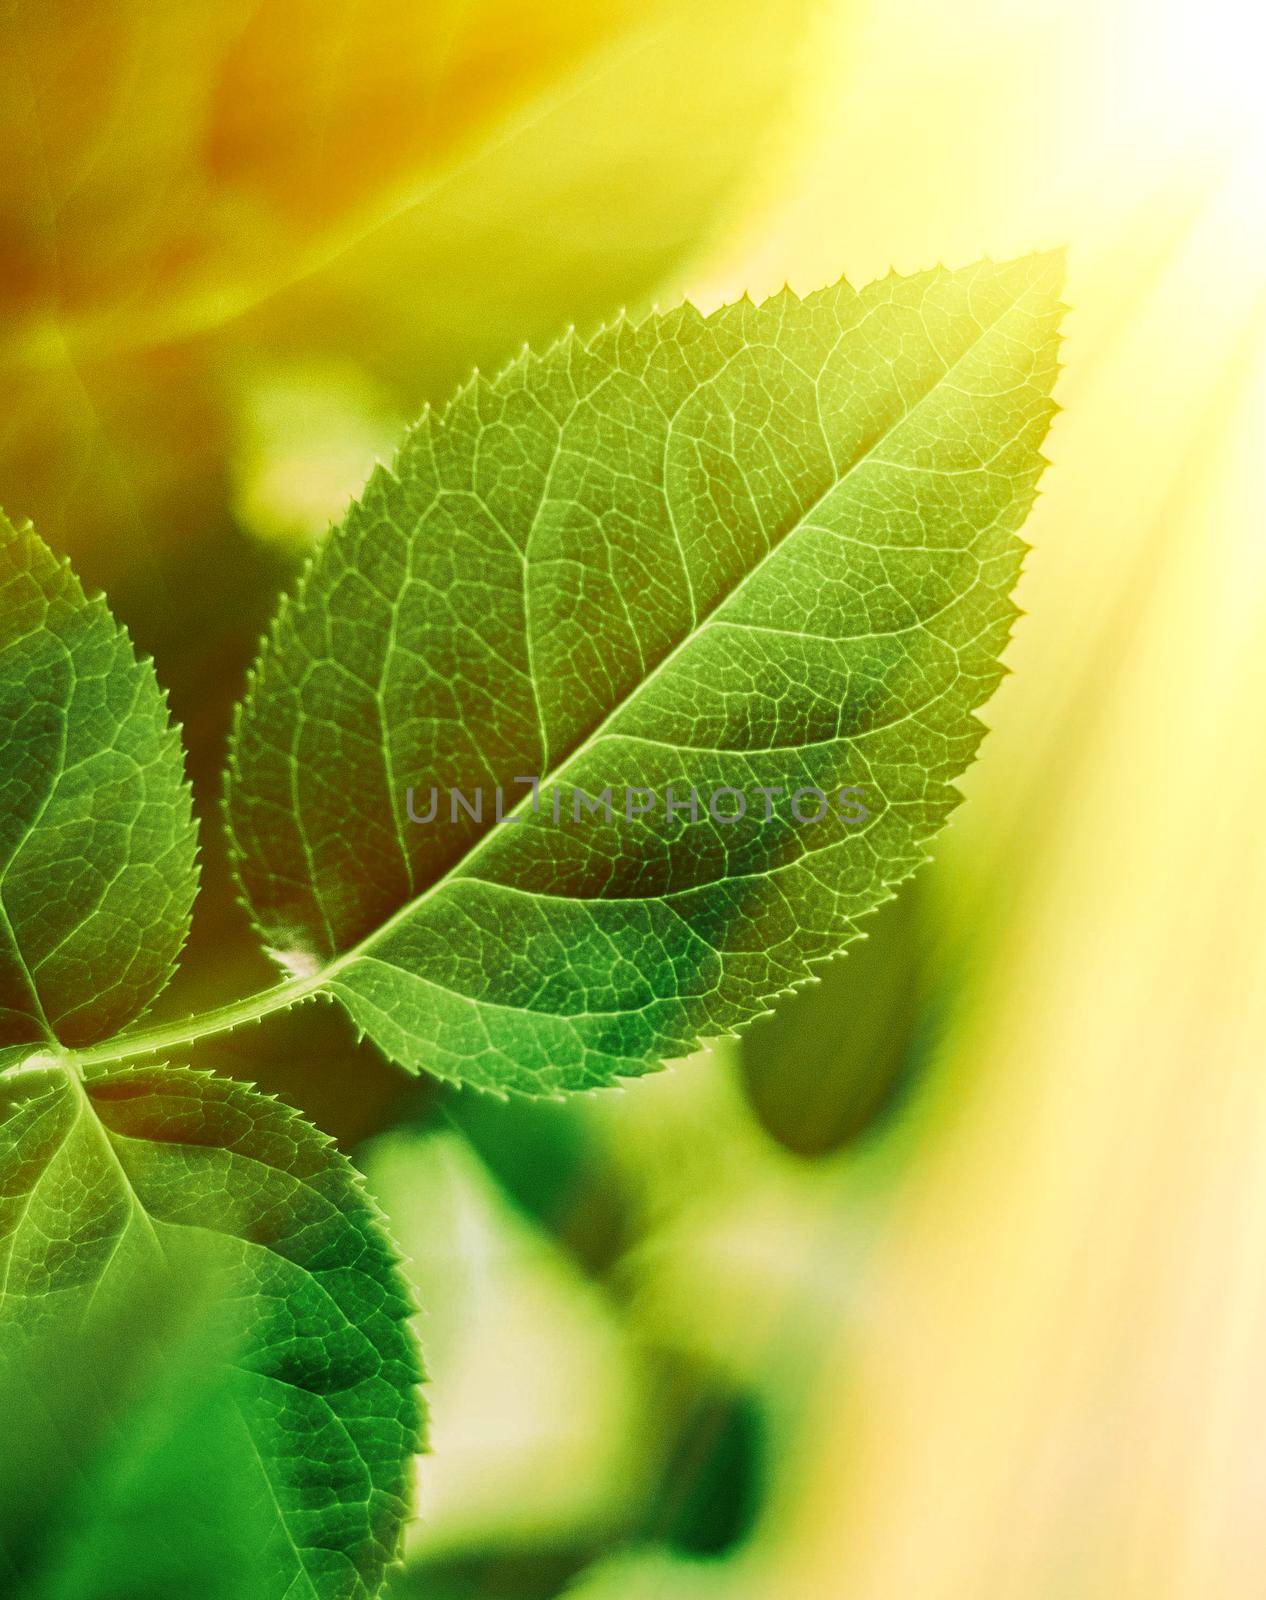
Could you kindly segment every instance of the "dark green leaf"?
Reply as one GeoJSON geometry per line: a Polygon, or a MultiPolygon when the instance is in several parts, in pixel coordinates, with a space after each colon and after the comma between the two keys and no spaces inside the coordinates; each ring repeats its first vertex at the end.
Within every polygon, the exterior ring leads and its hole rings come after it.
{"type": "Polygon", "coordinates": [[[923,980],[923,946],[926,912],[916,882],[878,911],[864,938],[851,947],[848,958],[825,966],[819,983],[806,987],[744,1033],[739,1048],[739,1069],[750,1106],[768,1133],[788,1150],[807,1157],[828,1156],[864,1134],[896,1103],[917,1072],[934,1026],[933,1005],[923,980]]]}

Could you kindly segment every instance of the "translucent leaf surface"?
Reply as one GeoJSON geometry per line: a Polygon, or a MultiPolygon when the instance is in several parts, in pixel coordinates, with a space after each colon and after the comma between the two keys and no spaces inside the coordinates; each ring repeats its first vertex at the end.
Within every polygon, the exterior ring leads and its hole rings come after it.
{"type": "Polygon", "coordinates": [[[607,1083],[744,1024],[856,936],[858,922],[922,861],[983,732],[974,712],[997,684],[1023,546],[1016,534],[1035,493],[1056,365],[1058,260],[1039,257],[772,299],[703,316],[690,307],[520,358],[493,381],[474,380],[439,418],[426,417],[317,556],[268,637],[235,736],[229,806],[243,886],[266,941],[289,970],[319,980],[397,1062],[489,1088],[549,1091],[607,1083]],[[480,814],[451,798],[481,793],[480,814]]]}
{"type": "Polygon", "coordinates": [[[0,1403],[6,1413],[0,1569],[21,1594],[46,1600],[158,1600],[175,1594],[277,1600],[369,1600],[397,1551],[420,1428],[417,1358],[406,1320],[410,1309],[374,1212],[349,1164],[293,1111],[239,1084],[163,1066],[79,1078],[35,1071],[7,1090],[0,1109],[0,1403]],[[239,1546],[222,1549],[224,1526],[232,1526],[239,1546]]]}
{"type": "Polygon", "coordinates": [[[50,553],[28,524],[16,527],[0,514],[0,951],[0,1059],[57,1042],[74,1047],[107,1037],[144,1010],[165,984],[187,932],[197,881],[191,799],[184,777],[180,742],[149,661],[139,661],[101,598],[87,600],[73,572],[50,553]]]}

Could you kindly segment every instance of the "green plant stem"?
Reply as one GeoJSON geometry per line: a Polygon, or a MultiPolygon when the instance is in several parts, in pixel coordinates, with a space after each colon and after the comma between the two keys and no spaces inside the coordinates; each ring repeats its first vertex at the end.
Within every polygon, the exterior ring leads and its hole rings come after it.
{"type": "MultiPolygon", "coordinates": [[[[55,1064],[80,1074],[85,1067],[117,1064],[154,1055],[189,1045],[261,1020],[326,990],[334,977],[438,888],[435,884],[415,900],[404,905],[377,930],[309,976],[289,979],[243,998],[172,1023],[124,1033],[80,1049],[70,1049],[51,1037],[46,1045],[32,1044],[30,1056],[0,1072],[0,1081],[30,1069],[33,1062],[55,1064]]],[[[533,797],[527,795],[506,820],[525,809],[533,797]]]]}
{"type": "Polygon", "coordinates": [[[123,1034],[76,1051],[51,1042],[47,1048],[33,1045],[31,1058],[8,1069],[2,1076],[15,1075],[37,1058],[76,1069],[93,1066],[120,1063],[173,1050],[263,1019],[274,1012],[285,1010],[318,992],[329,979],[328,969],[308,978],[289,980],[227,1004],[178,1021],[123,1034]]]}

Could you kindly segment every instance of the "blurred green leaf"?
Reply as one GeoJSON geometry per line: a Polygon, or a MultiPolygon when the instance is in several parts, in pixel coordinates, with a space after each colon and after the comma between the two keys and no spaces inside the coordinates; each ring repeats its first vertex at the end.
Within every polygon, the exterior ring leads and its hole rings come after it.
{"type": "Polygon", "coordinates": [[[739,1040],[738,1065],[749,1104],[769,1134],[789,1151],[808,1157],[828,1156],[862,1135],[891,1108],[918,1069],[934,1021],[923,975],[924,898],[916,881],[878,911],[862,940],[852,945],[847,958],[824,966],[819,981],[780,1004],[770,1016],[758,1020],[739,1040]]]}
{"type": "Polygon", "coordinates": [[[602,1275],[630,1242],[631,1201],[623,1173],[611,1158],[603,1132],[586,1113],[589,1107],[575,1098],[559,1101],[517,1097],[505,1100],[445,1086],[429,1110],[434,1125],[455,1128],[473,1148],[513,1202],[589,1272],[602,1275]]]}
{"type": "Polygon", "coordinates": [[[252,363],[238,380],[238,434],[232,463],[233,511],[238,521],[261,538],[294,550],[305,550],[361,491],[373,462],[388,459],[407,419],[388,394],[356,361],[343,360],[252,363]]]}
{"type": "MultiPolygon", "coordinates": [[[[538,1229],[508,1205],[456,1133],[399,1131],[373,1142],[367,1152],[370,1175],[400,1234],[420,1301],[433,1309],[426,1320],[435,1452],[423,1465],[426,1517],[414,1534],[410,1561],[390,1587],[391,1596],[449,1600],[543,1600],[616,1543],[649,1541],[714,1555],[745,1539],[761,1503],[766,1462],[763,1415],[751,1393],[696,1356],[637,1342],[613,1293],[583,1277],[538,1229]]],[[[526,1102],[526,1111],[568,1109],[526,1102]]]]}
{"type": "Polygon", "coordinates": [[[746,1589],[736,1584],[734,1573],[729,1563],[687,1559],[651,1545],[619,1552],[595,1564],[560,1593],[558,1600],[669,1600],[733,1600],[746,1589]]]}
{"type": "Polygon", "coordinates": [[[132,1600],[158,1594],[213,1594],[260,1600],[297,1594],[370,1600],[399,1547],[420,1427],[417,1357],[406,1320],[410,1310],[374,1211],[353,1171],[323,1138],[286,1107],[222,1079],[164,1067],[78,1077],[63,1071],[25,1074],[6,1089],[0,1133],[0,1398],[18,1417],[18,1449],[5,1457],[6,1490],[20,1503],[39,1485],[38,1522],[8,1516],[4,1557],[29,1600],[132,1600]],[[238,1552],[222,1550],[227,1528],[240,1529],[250,1553],[249,1569],[230,1582],[238,1552]],[[123,1350],[117,1373],[84,1360],[100,1339],[100,1354],[123,1350]],[[197,1314],[204,1286],[212,1323],[197,1314]]]}
{"type": "Polygon", "coordinates": [[[655,1373],[651,1403],[662,1433],[661,1455],[653,1489],[629,1530],[630,1541],[663,1544],[691,1556],[716,1557],[742,1542],[751,1531],[760,1507],[764,1486],[764,1427],[755,1399],[696,1360],[662,1349],[653,1353],[655,1373]]]}
{"type": "Polygon", "coordinates": [[[386,1594],[386,1600],[556,1600],[569,1581],[588,1567],[596,1554],[591,1543],[540,1549],[499,1548],[493,1547],[419,1562],[394,1575],[386,1594]]]}
{"type": "Polygon", "coordinates": [[[457,1133],[401,1130],[372,1141],[364,1153],[369,1180],[392,1220],[418,1301],[427,1309],[418,1325],[426,1344],[433,1453],[421,1465],[421,1493],[426,1512],[411,1534],[412,1558],[443,1561],[487,1544],[539,1549],[563,1546],[623,1523],[640,1490],[643,1473],[640,1375],[610,1300],[545,1235],[514,1209],[457,1133]]]}

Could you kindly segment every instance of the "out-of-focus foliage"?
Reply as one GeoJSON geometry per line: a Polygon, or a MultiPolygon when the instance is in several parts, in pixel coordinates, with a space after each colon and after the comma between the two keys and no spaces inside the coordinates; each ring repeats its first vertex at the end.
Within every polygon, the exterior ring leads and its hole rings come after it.
{"type": "Polygon", "coordinates": [[[598,1564],[562,1592],[558,1600],[666,1600],[670,1596],[675,1600],[735,1600],[731,1572],[723,1565],[680,1559],[652,1546],[620,1553],[598,1564]]]}
{"type": "Polygon", "coordinates": [[[456,1131],[473,1149],[513,1203],[591,1273],[602,1273],[612,1266],[637,1235],[637,1225],[630,1212],[635,1202],[628,1176],[617,1163],[610,1143],[585,1102],[572,1099],[497,1098],[445,1087],[430,1102],[429,1111],[436,1124],[456,1131]]]}
{"type": "MultiPolygon", "coordinates": [[[[372,1143],[366,1154],[369,1176],[400,1234],[418,1298],[427,1309],[420,1319],[433,1395],[432,1454],[421,1463],[422,1518],[413,1535],[408,1566],[390,1588],[394,1596],[474,1600],[545,1598],[616,1545],[650,1543],[717,1557],[747,1539],[762,1503],[767,1466],[764,1416],[751,1390],[693,1352],[674,1347],[628,1318],[618,1272],[591,1279],[535,1224],[513,1210],[456,1131],[396,1132],[372,1143]]],[[[528,1142],[518,1150],[520,1173],[530,1176],[542,1148],[528,1142]]],[[[521,1118],[567,1108],[520,1101],[521,1118]]]]}
{"type": "Polygon", "coordinates": [[[926,960],[926,906],[918,877],[866,925],[866,938],[851,945],[846,958],[823,967],[819,982],[782,1002],[771,1015],[758,1021],[741,1037],[737,1055],[751,1108],[774,1139],[793,1152],[812,1158],[838,1151],[883,1118],[915,1075],[928,1047],[933,1024],[932,1001],[921,979],[926,960]]]}
{"type": "MultiPolygon", "coordinates": [[[[79,558],[92,545],[94,580],[111,580],[127,552],[99,546],[123,532],[156,550],[213,533],[224,512],[224,474],[243,429],[242,388],[306,385],[314,358],[357,363],[353,392],[380,381],[389,404],[411,413],[480,364],[502,361],[520,345],[643,299],[707,233],[734,190],[761,169],[801,53],[807,4],[754,0],[524,6],[504,0],[440,0],[417,6],[373,0],[350,9],[327,0],[272,0],[194,8],[171,0],[36,4],[21,0],[6,8],[0,122],[0,294],[5,302],[0,470],[9,502],[79,558]],[[268,361],[258,380],[243,362],[268,361]]],[[[290,512],[315,532],[345,501],[346,478],[330,474],[324,504],[310,479],[295,484],[290,512]]],[[[238,503],[277,531],[262,482],[238,503]]],[[[275,462],[245,467],[279,492],[275,462]]]]}
{"type": "Polygon", "coordinates": [[[512,1532],[520,1544],[584,1536],[620,1525],[645,1473],[642,1378],[611,1303],[546,1236],[513,1211],[462,1139],[448,1131],[426,1135],[390,1134],[371,1145],[364,1156],[369,1182],[391,1219],[420,1305],[418,1332],[425,1346],[431,1386],[430,1455],[421,1462],[421,1499],[427,1513],[413,1531],[412,1550],[434,1556],[512,1532]]]}
{"type": "Polygon", "coordinates": [[[237,435],[231,462],[231,510],[239,525],[283,548],[303,548],[363,487],[368,462],[390,457],[407,419],[387,389],[359,363],[346,359],[272,360],[244,364],[237,381],[237,435]]]}

